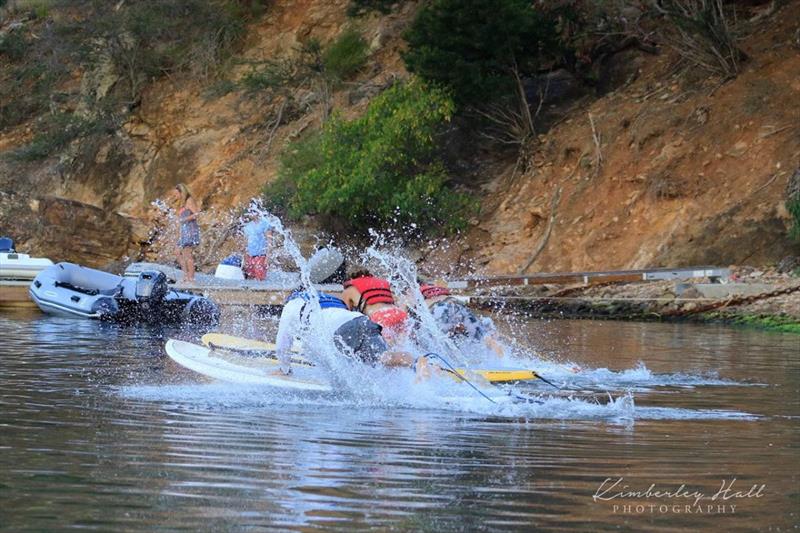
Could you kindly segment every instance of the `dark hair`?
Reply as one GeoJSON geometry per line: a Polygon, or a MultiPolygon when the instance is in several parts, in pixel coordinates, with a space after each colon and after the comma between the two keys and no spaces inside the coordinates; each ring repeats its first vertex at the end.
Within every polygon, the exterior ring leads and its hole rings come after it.
{"type": "Polygon", "coordinates": [[[373,276],[371,272],[365,268],[362,268],[355,270],[346,277],[350,280],[362,277],[371,277],[373,276]]]}

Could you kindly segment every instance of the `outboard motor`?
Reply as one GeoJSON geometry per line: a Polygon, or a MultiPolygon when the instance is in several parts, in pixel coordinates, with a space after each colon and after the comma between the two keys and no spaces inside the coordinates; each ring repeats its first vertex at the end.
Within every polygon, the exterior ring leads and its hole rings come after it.
{"type": "Polygon", "coordinates": [[[187,303],[182,312],[182,317],[183,323],[196,327],[212,327],[218,325],[220,317],[220,311],[216,304],[207,298],[198,296],[193,298],[187,303]]]}
{"type": "Polygon", "coordinates": [[[164,273],[159,271],[144,271],[139,274],[136,284],[135,291],[136,300],[143,304],[156,303],[162,301],[169,291],[166,277],[164,273]]]}
{"type": "Polygon", "coordinates": [[[7,237],[0,237],[0,253],[13,253],[15,252],[13,240],[7,237]]]}

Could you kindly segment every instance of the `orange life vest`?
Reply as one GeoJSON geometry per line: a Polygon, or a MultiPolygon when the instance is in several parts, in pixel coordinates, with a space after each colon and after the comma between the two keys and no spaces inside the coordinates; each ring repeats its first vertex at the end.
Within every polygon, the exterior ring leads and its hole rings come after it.
{"type": "Polygon", "coordinates": [[[374,277],[360,277],[348,281],[343,284],[345,289],[351,286],[355,287],[360,293],[360,297],[356,307],[358,311],[363,312],[366,306],[381,303],[394,304],[395,302],[390,287],[390,283],[386,280],[374,277]]]}
{"type": "Polygon", "coordinates": [[[422,294],[425,299],[433,298],[439,296],[448,296],[451,294],[449,289],[443,287],[432,285],[420,285],[420,290],[422,294]]]}

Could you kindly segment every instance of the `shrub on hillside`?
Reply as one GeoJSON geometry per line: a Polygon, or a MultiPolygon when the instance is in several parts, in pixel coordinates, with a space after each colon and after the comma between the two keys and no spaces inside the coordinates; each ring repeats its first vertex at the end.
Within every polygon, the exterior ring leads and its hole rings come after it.
{"type": "Polygon", "coordinates": [[[322,55],[322,62],[325,73],[337,81],[349,78],[362,68],[368,58],[368,45],[359,32],[351,28],[346,30],[327,46],[322,55]]]}
{"type": "Polygon", "coordinates": [[[786,206],[792,218],[792,226],[790,230],[790,235],[800,242],[800,168],[798,168],[789,180],[786,191],[786,206]]]}
{"type": "Polygon", "coordinates": [[[546,59],[553,56],[558,47],[557,18],[550,12],[535,9],[531,0],[433,0],[421,9],[406,35],[409,50],[403,55],[407,68],[424,79],[444,85],[451,89],[457,103],[461,105],[479,104],[514,92],[518,78],[535,73],[546,59]]]}
{"type": "Polygon", "coordinates": [[[278,180],[264,191],[268,201],[286,207],[290,216],[297,217],[307,214],[320,214],[335,218],[351,229],[362,230],[370,227],[385,228],[392,226],[406,227],[410,223],[416,223],[420,230],[457,230],[465,223],[465,209],[471,205],[469,198],[446,187],[447,175],[437,153],[436,135],[450,119],[454,109],[453,102],[443,90],[429,87],[419,81],[413,80],[404,84],[397,84],[374,99],[362,117],[349,121],[333,116],[319,133],[289,146],[283,156],[278,180]]]}
{"type": "Polygon", "coordinates": [[[101,120],[87,120],[68,113],[59,113],[46,117],[39,131],[29,143],[9,153],[11,159],[19,161],[33,161],[43,159],[56,154],[77,138],[103,130],[105,123],[101,120]]]}
{"type": "Polygon", "coordinates": [[[405,0],[351,0],[347,10],[347,15],[350,17],[359,17],[375,11],[385,15],[390,13],[393,6],[401,3],[405,0]]]}
{"type": "Polygon", "coordinates": [[[726,78],[732,78],[739,74],[740,63],[747,57],[737,45],[737,38],[734,26],[735,17],[730,12],[734,7],[728,8],[723,0],[664,0],[653,4],[657,11],[664,15],[671,24],[671,31],[664,32],[665,41],[672,47],[686,60],[710,73],[726,78]]]}

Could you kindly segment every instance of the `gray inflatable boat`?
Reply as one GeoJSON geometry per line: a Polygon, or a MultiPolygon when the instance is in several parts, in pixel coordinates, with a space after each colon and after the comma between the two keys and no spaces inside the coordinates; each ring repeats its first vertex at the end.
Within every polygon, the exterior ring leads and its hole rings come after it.
{"type": "Polygon", "coordinates": [[[44,269],[34,279],[29,290],[31,297],[43,312],[56,315],[96,319],[128,323],[144,322],[153,323],[187,323],[199,325],[215,325],[219,319],[219,309],[212,301],[204,297],[173,290],[168,285],[166,275],[157,271],[143,271],[135,278],[124,277],[66,262],[62,262],[44,269]]]}

